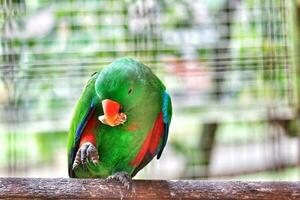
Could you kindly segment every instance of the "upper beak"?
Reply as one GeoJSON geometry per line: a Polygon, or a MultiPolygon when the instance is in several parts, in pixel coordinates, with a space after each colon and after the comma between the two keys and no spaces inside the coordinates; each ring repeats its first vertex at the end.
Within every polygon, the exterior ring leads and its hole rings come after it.
{"type": "Polygon", "coordinates": [[[108,125],[113,126],[116,119],[118,117],[119,111],[121,107],[119,103],[115,101],[108,99],[106,99],[102,101],[102,105],[105,117],[108,125]]]}

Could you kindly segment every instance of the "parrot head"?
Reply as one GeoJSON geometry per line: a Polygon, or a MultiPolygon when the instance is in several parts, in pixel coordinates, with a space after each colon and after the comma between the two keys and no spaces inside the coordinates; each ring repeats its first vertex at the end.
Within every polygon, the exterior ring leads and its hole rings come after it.
{"type": "Polygon", "coordinates": [[[107,125],[114,126],[117,118],[119,117],[121,112],[126,114],[130,111],[134,109],[138,105],[143,105],[143,102],[147,93],[145,87],[147,84],[144,71],[151,70],[143,64],[131,59],[127,58],[123,58],[115,61],[101,71],[96,81],[95,86],[96,93],[102,104],[105,119],[107,125]]]}

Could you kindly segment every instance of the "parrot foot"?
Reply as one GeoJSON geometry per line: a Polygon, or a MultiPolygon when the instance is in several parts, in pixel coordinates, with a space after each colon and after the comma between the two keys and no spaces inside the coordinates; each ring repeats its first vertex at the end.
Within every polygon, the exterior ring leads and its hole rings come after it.
{"type": "Polygon", "coordinates": [[[88,160],[91,160],[93,163],[95,165],[99,163],[99,156],[98,152],[96,148],[93,144],[89,142],[84,142],[79,149],[76,154],[72,168],[73,170],[75,169],[81,164],[86,167],[88,160]]]}
{"type": "MultiPolygon", "coordinates": [[[[115,120],[113,125],[111,125],[109,126],[117,126],[121,124],[124,124],[126,122],[127,118],[126,114],[124,113],[119,113],[116,119],[115,120]]],[[[106,120],[105,115],[102,115],[98,117],[99,121],[100,121],[104,124],[108,125],[110,124],[108,124],[106,120]]]]}
{"type": "Polygon", "coordinates": [[[125,188],[126,186],[127,191],[128,190],[132,187],[132,179],[130,175],[126,172],[118,172],[108,177],[107,180],[116,180],[122,183],[125,188]]]}

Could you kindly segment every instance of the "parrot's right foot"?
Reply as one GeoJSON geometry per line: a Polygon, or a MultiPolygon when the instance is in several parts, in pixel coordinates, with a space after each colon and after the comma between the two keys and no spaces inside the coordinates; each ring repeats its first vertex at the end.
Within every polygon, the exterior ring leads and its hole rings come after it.
{"type": "Polygon", "coordinates": [[[73,170],[75,169],[81,164],[86,167],[88,160],[92,161],[95,165],[99,163],[99,156],[98,152],[96,148],[93,144],[89,142],[84,142],[78,150],[76,154],[72,168],[73,170]]]}
{"type": "Polygon", "coordinates": [[[107,180],[116,180],[122,183],[124,187],[129,190],[131,188],[132,184],[132,179],[130,175],[126,172],[118,172],[108,177],[107,180]]]}

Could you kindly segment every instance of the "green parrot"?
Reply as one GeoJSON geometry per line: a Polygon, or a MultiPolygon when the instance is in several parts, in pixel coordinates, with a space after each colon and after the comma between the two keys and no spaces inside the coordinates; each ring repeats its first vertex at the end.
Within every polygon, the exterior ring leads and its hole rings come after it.
{"type": "Polygon", "coordinates": [[[85,87],[77,104],[72,119],[68,136],[67,153],[68,151],[68,168],[70,177],[85,178],[110,178],[121,181],[124,185],[129,186],[131,179],[156,156],[159,160],[167,141],[172,114],[172,108],[171,99],[166,90],[165,86],[151,70],[150,68],[139,62],[129,58],[122,58],[113,62],[101,71],[93,74],[85,87]]]}

